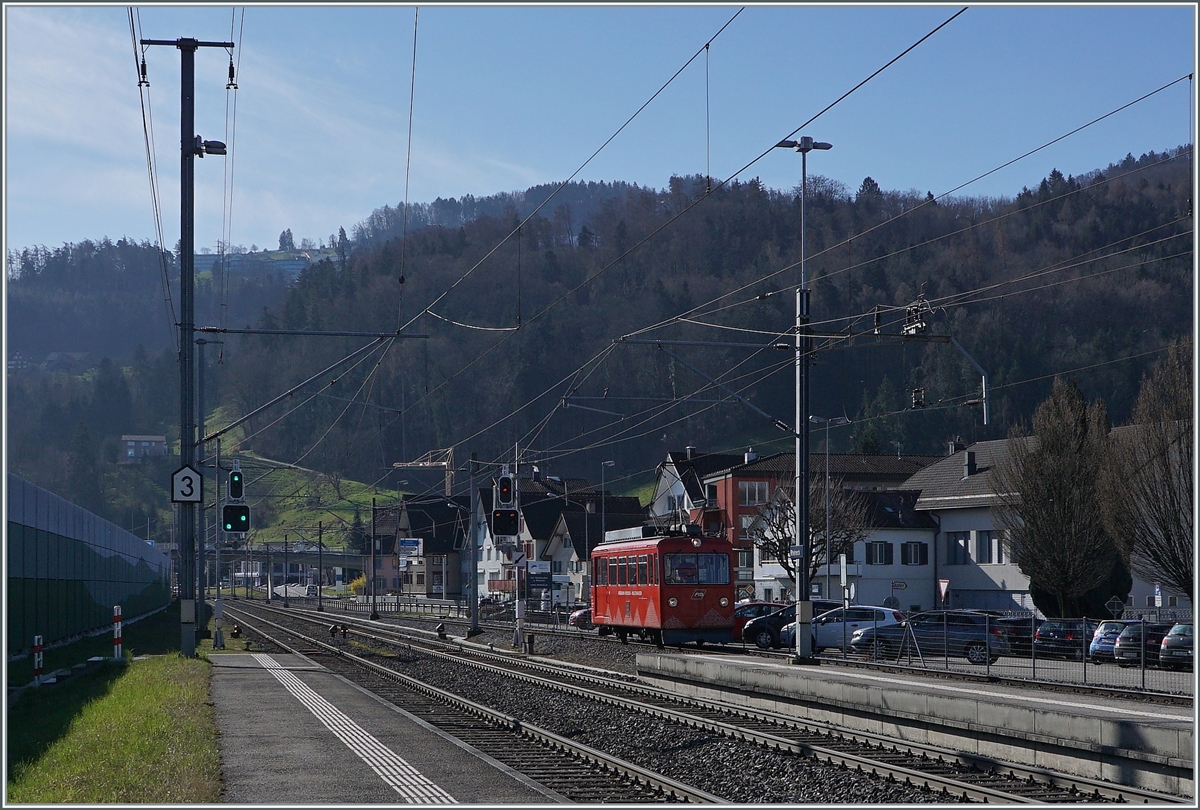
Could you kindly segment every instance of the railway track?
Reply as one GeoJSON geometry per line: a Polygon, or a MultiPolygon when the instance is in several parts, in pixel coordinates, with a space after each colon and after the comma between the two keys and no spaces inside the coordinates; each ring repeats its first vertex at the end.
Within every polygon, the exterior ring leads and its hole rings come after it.
{"type": "Polygon", "coordinates": [[[575,803],[721,803],[721,799],[691,786],[654,773],[482,705],[467,700],[361,657],[338,649],[283,625],[239,609],[226,610],[240,622],[243,628],[280,649],[316,660],[329,670],[365,688],[403,710],[462,741],[491,758],[536,781],[563,800],[575,803]]]}
{"type": "MultiPolygon", "coordinates": [[[[808,757],[815,761],[938,793],[956,800],[1043,803],[1106,802],[1179,802],[1173,797],[926,746],[860,732],[848,732],[779,715],[715,702],[687,701],[656,688],[623,679],[605,677],[494,652],[461,643],[450,643],[429,637],[433,634],[372,623],[352,622],[357,638],[376,645],[393,645],[460,666],[465,665],[522,682],[536,688],[556,690],[758,746],[808,757]]],[[[323,624],[329,616],[318,614],[308,617],[288,610],[287,618],[323,624]]]]}

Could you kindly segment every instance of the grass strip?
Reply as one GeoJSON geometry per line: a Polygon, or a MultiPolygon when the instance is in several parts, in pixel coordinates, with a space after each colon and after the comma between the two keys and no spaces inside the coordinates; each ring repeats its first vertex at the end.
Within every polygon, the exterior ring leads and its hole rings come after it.
{"type": "Polygon", "coordinates": [[[123,664],[111,663],[58,686],[27,691],[8,713],[8,778],[6,803],[211,803],[220,801],[221,778],[215,714],[209,699],[210,667],[208,661],[169,654],[123,664]]]}

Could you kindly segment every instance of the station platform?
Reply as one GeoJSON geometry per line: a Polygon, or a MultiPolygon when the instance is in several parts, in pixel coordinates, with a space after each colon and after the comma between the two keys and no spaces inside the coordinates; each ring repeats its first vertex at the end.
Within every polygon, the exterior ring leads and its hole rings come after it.
{"type": "Polygon", "coordinates": [[[371,694],[303,656],[285,654],[233,653],[210,656],[213,667],[211,693],[215,708],[226,803],[298,805],[388,803],[443,804],[545,804],[566,802],[562,796],[546,789],[491,758],[481,755],[421,720],[371,694]]]}
{"type": "Polygon", "coordinates": [[[985,679],[950,679],[931,673],[880,670],[836,665],[804,666],[750,656],[648,653],[636,655],[638,675],[649,683],[685,696],[700,696],[742,706],[975,755],[1147,789],[1174,796],[1194,796],[1194,706],[1150,703],[1120,698],[996,682],[985,679]]]}

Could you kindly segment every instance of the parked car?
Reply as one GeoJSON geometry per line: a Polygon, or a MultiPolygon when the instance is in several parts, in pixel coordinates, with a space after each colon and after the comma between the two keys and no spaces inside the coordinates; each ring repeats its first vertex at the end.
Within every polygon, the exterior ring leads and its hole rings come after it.
{"type": "Polygon", "coordinates": [[[1056,657],[1082,661],[1087,652],[1088,646],[1099,622],[1086,619],[1063,619],[1048,619],[1039,626],[1034,636],[1033,645],[1034,656],[1043,658],[1056,657]]]}
{"type": "Polygon", "coordinates": [[[966,610],[938,610],[918,613],[897,624],[865,627],[856,630],[850,641],[851,651],[878,660],[893,661],[906,654],[926,659],[947,656],[963,657],[975,664],[994,663],[999,657],[1012,654],[1006,630],[995,622],[995,618],[982,612],[966,610]]]}
{"type": "Polygon", "coordinates": [[[1160,645],[1159,666],[1164,669],[1185,668],[1191,670],[1193,665],[1193,625],[1191,621],[1176,623],[1164,637],[1160,645]]]}
{"type": "Polygon", "coordinates": [[[567,622],[569,626],[576,627],[584,630],[591,629],[592,625],[591,618],[591,607],[575,610],[570,615],[567,622]]]}
{"type": "Polygon", "coordinates": [[[823,649],[830,648],[846,649],[855,631],[863,627],[898,624],[905,619],[905,614],[894,609],[875,606],[853,605],[848,608],[837,608],[814,618],[813,625],[813,651],[817,652],[823,649]]]}
{"type": "Polygon", "coordinates": [[[1002,614],[994,620],[1006,630],[1013,656],[1027,658],[1031,656],[1034,636],[1044,620],[1038,618],[1032,614],[1021,616],[1002,614]]]}
{"type": "Polygon", "coordinates": [[[1132,623],[1141,620],[1106,620],[1099,623],[1093,634],[1089,647],[1089,657],[1092,661],[1097,663],[1114,660],[1114,647],[1117,639],[1122,630],[1132,623]]]}
{"type": "Polygon", "coordinates": [[[736,606],[733,615],[733,640],[741,640],[743,627],[752,619],[770,614],[785,608],[787,604],[772,602],[744,602],[736,606]]]}
{"type": "MultiPolygon", "coordinates": [[[[782,645],[780,632],[784,625],[796,620],[794,602],[783,609],[748,620],[742,629],[742,640],[753,641],[760,649],[780,648],[782,645]]],[[[814,616],[840,606],[838,603],[823,600],[812,600],[814,616]]]]}
{"type": "Polygon", "coordinates": [[[1130,624],[1121,631],[1114,646],[1114,658],[1120,667],[1142,666],[1141,652],[1145,649],[1145,664],[1149,666],[1157,664],[1160,656],[1162,640],[1174,626],[1170,623],[1155,623],[1138,622],[1130,624]]]}

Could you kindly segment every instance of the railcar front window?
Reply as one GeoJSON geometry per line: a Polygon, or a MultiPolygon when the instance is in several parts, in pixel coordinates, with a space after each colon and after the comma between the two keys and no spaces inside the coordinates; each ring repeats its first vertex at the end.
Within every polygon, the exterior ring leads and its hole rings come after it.
{"type": "Polygon", "coordinates": [[[724,554],[665,554],[665,584],[728,584],[730,580],[729,557],[724,554]]]}

